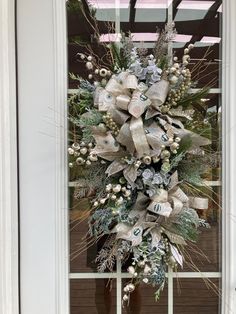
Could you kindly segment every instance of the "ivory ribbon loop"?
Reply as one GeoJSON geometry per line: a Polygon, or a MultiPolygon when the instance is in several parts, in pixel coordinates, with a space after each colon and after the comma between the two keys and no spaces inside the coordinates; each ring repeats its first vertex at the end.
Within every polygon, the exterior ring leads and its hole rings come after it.
{"type": "Polygon", "coordinates": [[[135,148],[130,129],[130,123],[128,122],[124,124],[123,124],[116,139],[119,143],[126,147],[129,152],[133,155],[135,151],[135,148]]]}
{"type": "Polygon", "coordinates": [[[128,89],[133,89],[133,90],[137,89],[138,85],[138,80],[136,76],[132,74],[129,74],[126,78],[126,79],[123,83],[123,88],[128,89]]]}
{"type": "Polygon", "coordinates": [[[167,202],[168,200],[168,192],[166,190],[162,189],[158,189],[155,195],[151,198],[152,200],[153,201],[157,203],[158,202],[167,202]]]}
{"type": "Polygon", "coordinates": [[[94,131],[93,136],[96,142],[96,146],[95,147],[93,150],[94,153],[99,154],[99,153],[118,152],[120,148],[120,146],[115,140],[111,133],[109,132],[105,134],[99,133],[95,133],[94,131]]]}
{"type": "Polygon", "coordinates": [[[138,90],[143,93],[145,93],[147,91],[148,87],[145,83],[141,82],[140,82],[137,87],[137,91],[138,90]]]}
{"type": "Polygon", "coordinates": [[[150,198],[146,196],[141,192],[139,192],[138,195],[137,199],[132,209],[129,213],[129,217],[131,218],[138,217],[142,217],[146,214],[146,210],[145,210],[150,201],[150,198]]]}
{"type": "Polygon", "coordinates": [[[98,98],[98,107],[99,111],[105,112],[111,107],[109,106],[114,106],[115,104],[116,99],[115,98],[113,95],[104,89],[99,89],[101,90],[98,90],[99,95],[98,98]]]}
{"type": "Polygon", "coordinates": [[[196,209],[201,209],[203,210],[208,209],[208,200],[207,198],[195,197],[189,197],[189,206],[196,209]]]}
{"type": "Polygon", "coordinates": [[[107,168],[105,173],[109,175],[107,176],[111,176],[123,170],[127,167],[127,164],[123,162],[122,162],[119,160],[115,160],[107,167],[109,168],[107,168]]]}
{"type": "Polygon", "coordinates": [[[179,182],[178,179],[178,174],[177,170],[170,176],[169,189],[169,190],[173,189],[178,183],[179,182]]]}
{"type": "Polygon", "coordinates": [[[112,118],[117,124],[122,125],[128,120],[130,116],[126,113],[118,109],[117,108],[117,107],[113,105],[109,107],[107,111],[110,113],[112,118]]]}
{"type": "Polygon", "coordinates": [[[169,194],[173,197],[177,198],[178,199],[183,203],[187,203],[189,200],[188,196],[185,194],[181,188],[177,186],[178,187],[175,187],[169,191],[169,194]]]}
{"type": "Polygon", "coordinates": [[[114,95],[114,96],[118,96],[118,95],[122,94],[123,88],[121,84],[114,78],[112,76],[108,82],[105,88],[107,91],[108,92],[114,95]]]}
{"type": "Polygon", "coordinates": [[[160,113],[158,110],[159,109],[156,109],[151,106],[150,107],[149,106],[145,115],[145,120],[147,120],[154,117],[161,114],[160,113]]]}
{"type": "Polygon", "coordinates": [[[129,74],[129,72],[125,71],[123,71],[119,73],[117,77],[118,82],[120,82],[120,83],[123,87],[124,89],[124,84],[129,74]]]}
{"type": "Polygon", "coordinates": [[[152,106],[155,108],[157,108],[164,103],[168,94],[169,88],[169,82],[163,79],[158,82],[153,84],[148,90],[146,93],[146,96],[150,99],[152,100],[152,106]]]}
{"type": "Polygon", "coordinates": [[[97,87],[95,90],[93,97],[94,97],[94,107],[98,108],[99,104],[99,97],[101,93],[101,92],[105,89],[101,87],[97,87]]]}
{"type": "Polygon", "coordinates": [[[110,161],[114,161],[115,159],[119,159],[125,156],[126,155],[125,151],[120,148],[117,152],[104,152],[98,153],[98,156],[106,160],[110,161]]]}
{"type": "Polygon", "coordinates": [[[116,99],[116,106],[123,110],[127,110],[126,111],[128,110],[128,106],[130,101],[130,97],[127,95],[122,95],[124,94],[117,96],[116,99]]]}
{"type": "Polygon", "coordinates": [[[208,139],[195,133],[185,129],[179,129],[178,131],[178,135],[180,138],[184,138],[184,137],[188,136],[190,137],[192,141],[192,145],[190,149],[191,150],[199,148],[201,146],[210,145],[211,143],[212,142],[208,139]]]}
{"type": "Polygon", "coordinates": [[[176,247],[177,246],[175,246],[170,243],[170,247],[172,255],[178,264],[183,268],[183,259],[182,255],[181,255],[176,247]]]}
{"type": "Polygon", "coordinates": [[[184,125],[183,124],[180,120],[173,118],[172,119],[172,124],[178,126],[179,128],[184,129],[184,125]]]}
{"type": "Polygon", "coordinates": [[[162,216],[169,217],[172,211],[172,208],[169,202],[164,202],[158,203],[154,201],[148,206],[147,210],[148,210],[154,213],[162,216]]]}
{"type": "Polygon", "coordinates": [[[163,144],[167,144],[169,138],[165,132],[154,122],[150,125],[151,126],[145,128],[146,132],[146,137],[149,144],[154,150],[159,150],[163,144]]]}
{"type": "Polygon", "coordinates": [[[149,155],[150,151],[149,145],[147,140],[145,132],[143,126],[143,122],[141,116],[140,118],[136,118],[132,117],[130,123],[130,129],[132,137],[137,153],[137,157],[140,158],[144,156],[145,155],[149,155]]]}
{"type": "Polygon", "coordinates": [[[131,227],[130,225],[123,223],[118,223],[111,231],[111,233],[117,233],[116,238],[118,239],[122,239],[127,240],[132,242],[132,246],[136,246],[140,244],[142,242],[142,238],[143,228],[141,225],[142,224],[136,224],[135,226],[131,227]]]}
{"type": "Polygon", "coordinates": [[[134,91],[132,98],[129,104],[128,109],[129,113],[136,118],[138,118],[143,114],[146,109],[151,103],[151,101],[144,95],[139,91],[134,91]]]}
{"type": "Polygon", "coordinates": [[[151,237],[152,235],[152,239],[151,246],[152,248],[157,247],[161,239],[161,233],[159,229],[154,229],[154,228],[150,231],[151,237]]]}
{"type": "Polygon", "coordinates": [[[123,174],[125,178],[132,187],[134,187],[135,182],[137,178],[138,173],[138,169],[132,164],[133,165],[128,165],[128,167],[124,169],[123,174]]]}
{"type": "Polygon", "coordinates": [[[172,211],[171,216],[173,216],[177,215],[182,211],[184,204],[177,198],[173,196],[170,197],[170,198],[172,205],[173,210],[172,211]]]}
{"type": "Polygon", "coordinates": [[[137,225],[139,226],[135,226],[132,230],[131,237],[130,241],[131,240],[133,246],[138,246],[142,241],[142,237],[143,229],[141,225],[137,225]]]}

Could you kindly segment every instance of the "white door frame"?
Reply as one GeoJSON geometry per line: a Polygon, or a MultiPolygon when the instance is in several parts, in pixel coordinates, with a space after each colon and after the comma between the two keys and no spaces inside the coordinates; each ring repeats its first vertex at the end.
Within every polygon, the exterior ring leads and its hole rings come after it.
{"type": "Polygon", "coordinates": [[[20,220],[21,237],[20,246],[20,268],[21,308],[22,314],[69,314],[69,290],[68,233],[67,172],[67,47],[66,24],[66,0],[17,0],[17,47],[18,69],[18,105],[19,163],[20,220]]]}
{"type": "Polygon", "coordinates": [[[236,107],[235,103],[236,99],[236,90],[235,86],[236,78],[236,60],[235,56],[236,50],[236,37],[234,31],[236,28],[236,0],[223,0],[223,41],[222,48],[223,46],[222,81],[222,101],[223,105],[222,112],[222,126],[223,166],[222,189],[223,202],[222,206],[223,210],[222,215],[223,222],[222,227],[222,313],[226,314],[235,312],[236,307],[236,252],[235,248],[236,242],[236,162],[236,107]]]}
{"type": "MultiPolygon", "coordinates": [[[[19,144],[21,231],[21,292],[22,314],[69,314],[68,243],[66,145],[66,64],[66,33],[65,0],[17,0],[18,61],[19,119],[19,144]],[[38,171],[37,164],[45,158],[45,169],[38,171]],[[36,117],[33,121],[27,115],[36,117]],[[37,126],[44,125],[43,130],[37,126]]],[[[0,109],[1,137],[0,165],[1,173],[0,212],[0,250],[0,313],[9,314],[18,314],[18,241],[17,166],[16,113],[15,35],[14,29],[15,21],[14,0],[0,0],[1,27],[0,32],[0,47],[5,48],[0,54],[0,93],[1,105],[0,109]]],[[[232,174],[236,173],[236,121],[236,110],[235,106],[236,94],[235,82],[236,78],[236,40],[234,32],[236,28],[236,0],[226,0],[223,4],[223,93],[223,208],[223,251],[222,280],[223,296],[221,314],[227,314],[236,307],[236,255],[235,251],[236,235],[236,195],[235,191],[236,179],[232,174]]]]}
{"type": "Polygon", "coordinates": [[[14,0],[1,0],[0,3],[0,68],[0,313],[9,314],[18,314],[18,310],[19,306],[18,301],[18,212],[17,187],[17,144],[16,121],[16,83],[15,50],[15,15],[14,0]]]}

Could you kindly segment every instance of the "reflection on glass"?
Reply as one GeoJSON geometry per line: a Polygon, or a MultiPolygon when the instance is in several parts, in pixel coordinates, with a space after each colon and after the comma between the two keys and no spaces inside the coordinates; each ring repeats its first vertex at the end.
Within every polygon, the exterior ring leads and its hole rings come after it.
{"type": "MultiPolygon", "coordinates": [[[[167,297],[168,299],[167,292],[167,287],[165,287],[161,295],[161,296],[160,300],[155,301],[154,295],[155,293],[155,288],[154,288],[150,286],[140,284],[131,295],[131,297],[130,302],[128,307],[123,308],[122,313],[123,314],[147,314],[151,313],[166,314],[168,313],[168,304],[167,297]]],[[[127,280],[123,280],[123,286],[125,285],[126,281],[127,280]]]]}
{"type": "Polygon", "coordinates": [[[71,290],[70,297],[71,310],[70,314],[116,314],[116,287],[115,280],[111,281],[107,279],[82,279],[80,280],[71,280],[70,285],[71,290]]]}
{"type": "MultiPolygon", "coordinates": [[[[94,30],[91,24],[90,14],[95,16],[101,33],[100,41],[107,42],[108,38],[115,41],[119,40],[119,29],[126,33],[131,32],[138,46],[152,48],[160,30],[164,27],[165,23],[173,21],[178,32],[173,44],[173,53],[177,58],[181,57],[183,49],[191,42],[195,47],[191,54],[191,67],[195,69],[194,74],[198,87],[208,86],[212,88],[221,88],[221,10],[221,1],[196,1],[184,0],[180,1],[164,0],[120,0],[118,11],[116,7],[116,0],[67,0],[68,14],[68,62],[69,72],[87,78],[89,74],[81,64],[77,54],[85,51],[87,44],[98,56],[103,57],[103,52],[96,44],[94,38],[94,30]],[[93,10],[89,11],[88,3],[93,10]]],[[[220,180],[220,156],[216,156],[208,170],[204,174],[206,184],[215,185],[211,193],[207,187],[200,187],[210,198],[208,211],[199,211],[199,215],[210,223],[211,228],[202,230],[197,246],[202,251],[194,254],[194,250],[190,250],[191,257],[196,267],[194,271],[185,262],[183,271],[217,272],[221,270],[221,220],[220,197],[221,193],[220,180]],[[199,259],[199,253],[207,256],[203,264],[201,256],[199,259]]],[[[73,196],[78,189],[70,188],[71,197],[70,226],[71,261],[69,270],[74,273],[96,273],[95,257],[102,246],[102,241],[93,245],[87,235],[88,199],[75,200],[73,196]]],[[[71,314],[112,314],[117,312],[115,301],[116,290],[115,285],[116,279],[109,283],[107,279],[86,280],[71,280],[71,314]]],[[[206,313],[215,314],[219,312],[219,299],[212,289],[207,289],[202,279],[180,279],[174,281],[174,314],[202,314],[206,313]]],[[[164,314],[168,313],[167,296],[167,287],[163,292],[160,301],[154,302],[154,288],[140,285],[131,297],[130,307],[122,309],[122,314],[144,314],[153,313],[164,314]]],[[[220,121],[219,114],[221,106],[220,89],[209,94],[205,100],[209,117],[208,122],[214,125],[214,131],[211,135],[212,141],[212,151],[220,152],[220,121]]],[[[69,79],[69,88],[77,88],[77,82],[69,79]]],[[[213,281],[219,290],[219,284],[217,280],[213,281]]],[[[122,271],[127,272],[125,264],[122,271]]]]}
{"type": "Polygon", "coordinates": [[[220,291],[219,280],[213,279],[208,283],[213,286],[209,290],[202,279],[179,279],[174,281],[174,314],[206,314],[204,313],[211,314],[218,314],[220,310],[219,297],[220,291]]]}

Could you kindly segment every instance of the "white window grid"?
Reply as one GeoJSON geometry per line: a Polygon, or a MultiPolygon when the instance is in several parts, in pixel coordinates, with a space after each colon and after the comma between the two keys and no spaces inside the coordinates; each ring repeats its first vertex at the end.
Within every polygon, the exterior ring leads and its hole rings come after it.
{"type": "MultiPolygon", "coordinates": [[[[132,278],[130,274],[122,271],[121,262],[117,258],[116,265],[116,271],[112,272],[97,273],[93,272],[74,272],[69,274],[69,280],[94,279],[112,279],[116,280],[116,314],[122,314],[122,296],[123,292],[122,284],[122,280],[132,278]]],[[[168,297],[167,302],[168,314],[174,314],[174,279],[222,279],[222,272],[190,272],[174,272],[170,266],[166,274],[167,282],[167,293],[168,297]]],[[[116,18],[115,25],[116,33],[119,34],[120,32],[120,0],[115,0],[115,14],[116,18]]],[[[210,187],[221,187],[221,181],[219,180],[217,181],[205,181],[204,184],[210,187]]],[[[172,22],[173,18],[172,14],[173,10],[171,2],[167,9],[168,23],[172,22]]],[[[221,88],[212,88],[207,92],[210,94],[217,94],[221,95],[222,91],[221,88]]],[[[74,94],[78,93],[78,89],[68,89],[68,94],[74,94]]],[[[77,182],[73,181],[68,184],[69,188],[77,187],[77,182]]],[[[171,56],[172,53],[173,45],[169,44],[168,52],[171,56]]],[[[191,93],[195,93],[199,91],[199,88],[195,88],[190,90],[191,93]]],[[[149,42],[146,47],[149,48],[150,44],[149,42]]],[[[143,48],[143,42],[142,45],[143,48]]]]}
{"type": "MultiPolygon", "coordinates": [[[[114,272],[97,273],[91,272],[82,272],[84,273],[74,272],[69,274],[69,280],[76,279],[78,280],[83,279],[112,279],[116,280],[116,314],[122,314],[122,280],[125,279],[131,278],[131,275],[128,273],[122,272],[121,264],[119,260],[117,260],[117,264],[116,271],[114,272]]],[[[168,314],[173,314],[174,312],[174,278],[183,279],[220,279],[222,276],[221,272],[174,272],[170,267],[166,275],[168,284],[167,285],[167,290],[168,298],[167,302],[168,314]]],[[[213,187],[221,187],[221,181],[219,180],[217,181],[205,181],[204,184],[213,187]]],[[[209,94],[221,94],[221,89],[217,88],[209,89],[209,94]]],[[[69,182],[69,188],[74,188],[79,184],[75,181],[72,182],[69,182]]],[[[69,89],[67,93],[72,94],[77,93],[77,89],[69,89]]],[[[199,90],[193,88],[191,92],[196,92],[199,90]]]]}

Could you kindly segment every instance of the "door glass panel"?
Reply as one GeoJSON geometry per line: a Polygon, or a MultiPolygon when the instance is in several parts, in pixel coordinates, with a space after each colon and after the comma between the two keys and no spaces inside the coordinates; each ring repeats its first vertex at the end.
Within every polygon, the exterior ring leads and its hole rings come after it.
{"type": "MultiPolygon", "coordinates": [[[[130,302],[128,306],[123,307],[122,312],[122,314],[139,314],[146,313],[144,314],[154,313],[158,310],[158,314],[167,314],[168,312],[168,294],[167,287],[165,287],[162,293],[162,296],[159,301],[155,301],[154,295],[156,289],[150,286],[149,286],[142,284],[136,288],[134,292],[131,296],[130,302]]],[[[127,280],[123,279],[123,288],[127,282],[127,280]]]]}
{"type": "Polygon", "coordinates": [[[116,313],[116,284],[115,280],[103,279],[82,279],[78,280],[72,279],[70,283],[70,294],[71,314],[97,314],[112,313],[116,313]]]}
{"type": "MultiPolygon", "coordinates": [[[[203,166],[202,175],[204,179],[204,184],[198,188],[202,194],[209,198],[209,205],[207,210],[198,210],[198,215],[210,223],[211,229],[202,228],[196,245],[192,244],[187,250],[191,264],[186,260],[182,269],[176,275],[171,271],[166,274],[168,284],[162,293],[160,299],[156,302],[154,296],[155,289],[149,286],[140,285],[132,296],[130,302],[130,306],[122,308],[122,289],[128,279],[127,266],[115,262],[112,272],[98,273],[95,261],[97,253],[102,247],[104,239],[94,244],[88,236],[88,219],[90,207],[90,199],[94,191],[86,190],[85,186],[77,183],[82,174],[76,172],[74,168],[70,168],[69,192],[70,196],[70,240],[71,314],[96,313],[106,314],[157,313],[165,314],[178,313],[220,313],[220,299],[219,295],[221,271],[221,218],[223,214],[221,207],[221,69],[221,15],[221,1],[159,0],[67,0],[68,49],[69,82],[68,87],[69,113],[74,115],[78,96],[78,81],[74,80],[72,74],[88,79],[88,73],[78,53],[89,53],[92,49],[101,60],[106,62],[104,51],[95,41],[96,34],[93,25],[93,17],[95,17],[100,31],[99,41],[107,44],[109,40],[119,41],[121,31],[127,34],[131,32],[136,46],[150,50],[154,45],[159,32],[164,28],[165,24],[175,22],[175,26],[178,32],[173,42],[168,48],[169,54],[175,56],[179,61],[182,57],[183,51],[191,42],[195,46],[191,53],[190,68],[193,72],[195,83],[193,91],[208,85],[209,90],[202,100],[206,109],[197,123],[190,121],[188,128],[193,131],[202,131],[202,135],[211,139],[212,143],[209,149],[209,162],[203,166]],[[204,278],[209,278],[209,283],[202,280],[199,270],[204,278]],[[202,251],[196,250],[196,246],[202,251]]],[[[74,124],[70,124],[69,134],[70,144],[75,140],[74,124]]]]}
{"type": "Polygon", "coordinates": [[[196,314],[200,313],[203,314],[208,313],[212,314],[216,314],[220,313],[220,305],[219,301],[218,292],[220,288],[220,284],[218,279],[212,279],[209,283],[212,287],[209,289],[202,279],[198,279],[178,279],[174,280],[174,314],[183,314],[187,313],[196,314]]]}

